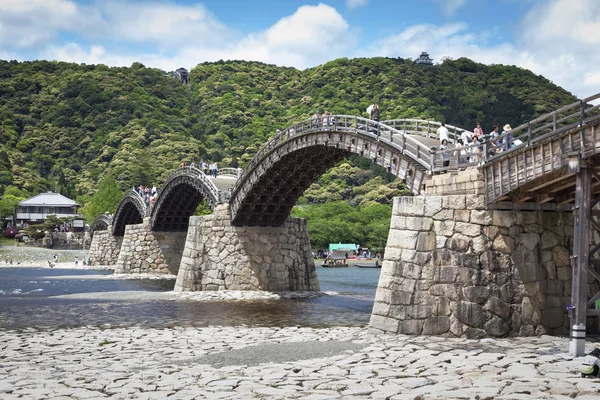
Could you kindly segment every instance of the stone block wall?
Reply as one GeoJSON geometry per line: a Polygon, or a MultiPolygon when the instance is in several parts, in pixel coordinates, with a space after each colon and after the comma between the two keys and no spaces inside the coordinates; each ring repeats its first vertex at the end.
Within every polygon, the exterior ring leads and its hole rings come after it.
{"type": "Polygon", "coordinates": [[[191,217],[184,251],[174,291],[245,290],[296,291],[320,290],[311,249],[306,222],[302,219],[289,217],[281,227],[242,227],[230,226],[229,205],[219,205],[210,216],[191,217]]]}
{"type": "Polygon", "coordinates": [[[109,227],[107,231],[96,231],[93,236],[88,254],[86,258],[91,258],[92,262],[92,265],[116,265],[119,255],[121,246],[122,238],[113,236],[111,227],[109,227]]]}
{"type": "Polygon", "coordinates": [[[442,174],[429,176],[425,184],[426,190],[426,194],[431,195],[473,194],[480,195],[484,195],[485,179],[478,169],[474,168],[462,171],[450,172],[442,174]]]}
{"type": "Polygon", "coordinates": [[[374,328],[391,333],[450,335],[460,337],[478,338],[486,336],[522,336],[547,333],[554,334],[568,334],[569,322],[566,307],[570,304],[571,284],[570,249],[572,249],[573,218],[571,213],[485,210],[483,195],[448,195],[395,198],[389,236],[370,325],[374,328]]]}
{"type": "Polygon", "coordinates": [[[119,256],[115,268],[115,273],[177,274],[185,242],[186,232],[152,232],[150,229],[149,218],[144,218],[143,224],[129,225],[126,226],[119,256]]]}

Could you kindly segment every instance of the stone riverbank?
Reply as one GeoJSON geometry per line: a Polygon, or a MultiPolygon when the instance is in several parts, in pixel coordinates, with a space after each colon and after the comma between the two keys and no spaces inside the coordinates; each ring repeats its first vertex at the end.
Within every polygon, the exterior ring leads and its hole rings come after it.
{"type": "MultiPolygon", "coordinates": [[[[75,329],[8,331],[1,332],[0,351],[0,396],[3,400],[24,399],[348,399],[569,399],[598,399],[600,395],[600,380],[579,378],[582,359],[574,359],[567,354],[567,339],[548,336],[525,338],[471,340],[450,338],[376,334],[364,328],[263,328],[229,327],[152,329],[141,328],[114,329],[84,327],[75,329]]],[[[595,344],[588,343],[588,352],[595,344]]]]}

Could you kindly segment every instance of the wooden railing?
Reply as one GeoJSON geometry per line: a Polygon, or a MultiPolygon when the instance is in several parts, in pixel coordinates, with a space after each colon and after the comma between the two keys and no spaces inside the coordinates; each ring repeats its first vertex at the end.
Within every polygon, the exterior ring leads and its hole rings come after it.
{"type": "MultiPolygon", "coordinates": [[[[441,126],[440,122],[418,119],[396,119],[390,120],[381,121],[381,123],[392,127],[405,133],[413,135],[417,135],[428,138],[437,139],[437,131],[441,126]]],[[[463,132],[467,132],[472,133],[472,132],[455,126],[446,124],[445,126],[448,131],[448,139],[449,143],[457,143],[463,132]]]]}
{"type": "Polygon", "coordinates": [[[218,176],[226,176],[238,178],[242,173],[244,169],[238,168],[232,168],[226,167],[228,168],[222,168],[218,170],[218,176]]]}
{"type": "MultiPolygon", "coordinates": [[[[221,168],[218,175],[238,177],[237,181],[231,192],[220,192],[215,185],[204,172],[194,167],[179,168],[171,173],[167,181],[178,175],[192,175],[202,180],[211,194],[219,203],[226,202],[238,191],[248,174],[253,171],[266,155],[282,143],[294,137],[318,132],[335,131],[360,134],[365,135],[394,147],[430,174],[463,169],[472,166],[479,166],[491,162],[512,152],[600,119],[600,104],[593,106],[592,101],[600,99],[600,93],[545,114],[481,144],[462,146],[458,140],[465,130],[451,125],[445,125],[449,132],[449,143],[455,147],[446,149],[432,148],[419,141],[415,136],[437,138],[437,129],[441,126],[439,122],[415,119],[401,119],[378,122],[357,116],[341,115],[322,116],[318,119],[308,118],[285,129],[267,141],[258,151],[243,170],[239,168],[221,168]]],[[[140,203],[145,204],[140,196],[140,203]]]]}
{"type": "Polygon", "coordinates": [[[424,170],[431,171],[434,160],[434,154],[429,147],[413,137],[383,123],[355,116],[341,115],[333,115],[326,117],[322,116],[318,119],[310,118],[295,124],[284,130],[267,141],[258,151],[244,169],[232,191],[233,195],[235,195],[250,172],[254,170],[264,157],[280,144],[294,137],[319,132],[334,131],[360,134],[365,135],[394,147],[410,158],[424,170]]]}
{"type": "Polygon", "coordinates": [[[143,210],[142,214],[142,218],[148,215],[148,211],[149,207],[145,204],[143,197],[137,191],[133,189],[131,189],[126,191],[122,197],[118,206],[117,205],[117,210],[118,210],[122,201],[127,198],[132,198],[135,202],[139,204],[139,208],[143,210]]]}
{"type": "Polygon", "coordinates": [[[499,135],[488,142],[484,154],[484,161],[489,162],[506,155],[508,153],[531,145],[567,131],[584,126],[584,125],[600,118],[600,104],[596,105],[589,104],[595,100],[600,99],[600,93],[562,107],[550,113],[545,114],[533,120],[518,126],[510,131],[499,135]]]}
{"type": "Polygon", "coordinates": [[[102,213],[90,224],[90,227],[89,231],[91,236],[96,231],[105,230],[104,225],[108,228],[108,227],[112,226],[113,219],[111,214],[106,214],[102,213]]]}
{"type": "Polygon", "coordinates": [[[160,189],[156,197],[157,203],[166,184],[173,179],[179,176],[188,176],[196,178],[200,180],[206,188],[212,198],[208,200],[218,203],[226,202],[228,199],[228,193],[220,192],[216,186],[204,172],[196,167],[187,166],[185,167],[179,168],[171,172],[160,189]]]}

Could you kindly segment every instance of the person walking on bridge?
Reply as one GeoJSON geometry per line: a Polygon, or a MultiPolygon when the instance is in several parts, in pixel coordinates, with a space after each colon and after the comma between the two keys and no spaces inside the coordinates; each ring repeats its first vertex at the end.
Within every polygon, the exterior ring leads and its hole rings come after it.
{"type": "Polygon", "coordinates": [[[448,129],[445,127],[445,123],[443,122],[441,122],[441,126],[437,129],[437,137],[441,145],[442,144],[445,139],[447,143],[449,139],[449,136],[448,138],[449,133],[448,129]]]}
{"type": "Polygon", "coordinates": [[[512,134],[510,133],[512,129],[510,125],[511,124],[505,124],[503,128],[503,133],[502,131],[501,135],[505,135],[502,140],[503,146],[503,150],[501,151],[507,151],[511,146],[512,148],[512,134]]]}
{"type": "Polygon", "coordinates": [[[374,126],[376,131],[376,134],[379,135],[379,128],[378,123],[380,119],[380,112],[379,107],[377,103],[373,104],[367,108],[367,112],[369,113],[369,118],[375,122],[374,126]]]}
{"type": "Polygon", "coordinates": [[[464,130],[461,134],[461,139],[463,146],[468,146],[470,143],[471,145],[473,135],[471,132],[464,130]]]}
{"type": "Polygon", "coordinates": [[[366,110],[369,115],[369,119],[379,121],[380,113],[378,104],[374,103],[373,103],[366,110]]]}
{"type": "Polygon", "coordinates": [[[320,118],[319,110],[316,110],[316,111],[312,118],[312,122],[311,120],[313,127],[319,128],[320,118]]]}
{"type": "Polygon", "coordinates": [[[476,124],[476,128],[474,130],[473,136],[477,138],[478,141],[481,141],[484,135],[483,128],[482,130],[481,126],[479,122],[476,124]]]}

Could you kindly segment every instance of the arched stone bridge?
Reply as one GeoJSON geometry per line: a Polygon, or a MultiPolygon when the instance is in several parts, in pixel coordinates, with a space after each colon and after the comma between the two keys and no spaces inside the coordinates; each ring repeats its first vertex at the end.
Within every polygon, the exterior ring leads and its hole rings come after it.
{"type": "MultiPolygon", "coordinates": [[[[208,183],[183,171],[175,171],[162,188],[153,209],[143,211],[134,195],[122,200],[112,225],[116,234],[127,221],[142,223],[128,227],[117,265],[124,271],[148,271],[167,263],[165,256],[154,263],[148,249],[177,249],[179,256],[176,290],[258,289],[263,290],[316,290],[318,286],[305,222],[288,216],[298,197],[329,168],[352,152],[369,159],[405,181],[415,196],[395,199],[382,273],[370,326],[384,331],[415,334],[440,334],[469,337],[519,335],[542,333],[566,333],[572,323],[565,311],[567,304],[577,304],[574,319],[585,327],[586,310],[600,294],[587,299],[587,290],[596,290],[598,285],[588,284],[586,270],[600,279],[600,260],[594,259],[600,245],[590,246],[590,226],[600,227],[600,221],[593,220],[600,212],[590,210],[600,202],[591,195],[600,191],[600,175],[596,170],[600,151],[599,108],[591,104],[600,94],[538,118],[486,144],[442,151],[432,148],[439,123],[409,119],[377,122],[358,117],[339,115],[298,123],[268,141],[238,176],[229,199],[216,194],[208,183]],[[191,217],[201,198],[229,205],[216,207],[212,216],[191,217]],[[163,231],[185,239],[184,249],[166,241],[163,231]],[[573,278],[569,256],[574,242],[573,278]],[[136,265],[131,260],[137,252],[143,256],[136,265]],[[573,200],[577,203],[575,219],[571,213],[573,200]],[[470,154],[481,145],[483,153],[470,154]]],[[[451,143],[464,131],[449,125],[451,143]]]]}
{"type": "MultiPolygon", "coordinates": [[[[314,123],[310,119],[294,125],[266,143],[251,161],[245,170],[229,168],[220,169],[219,175],[238,180],[231,194],[231,180],[219,189],[213,180],[197,168],[187,167],[174,170],[160,188],[154,206],[148,208],[136,190],[130,190],[124,194],[112,219],[113,235],[123,236],[126,226],[142,223],[144,217],[150,217],[152,231],[186,231],[188,220],[202,199],[206,199],[212,210],[219,203],[228,202],[232,195],[232,220],[235,225],[281,225],[300,195],[329,168],[352,152],[374,161],[407,182],[408,187],[416,194],[420,193],[425,176],[435,169],[434,152],[429,148],[436,142],[433,136],[440,124],[432,121],[413,119],[388,121],[392,126],[353,116],[337,115],[331,117],[328,123],[314,123]],[[267,194],[273,188],[273,193],[267,194]]],[[[462,133],[462,129],[447,125],[452,141],[462,133]]],[[[101,218],[98,222],[96,230],[107,229],[101,218]]]]}
{"type": "Polygon", "coordinates": [[[150,217],[152,231],[186,231],[189,218],[194,212],[202,200],[206,200],[212,210],[219,203],[227,202],[231,193],[227,192],[235,181],[235,169],[227,169],[225,176],[233,179],[214,179],[209,177],[200,170],[190,166],[179,168],[171,172],[157,193],[154,205],[147,206],[140,194],[134,190],[128,190],[122,197],[117,206],[115,214],[111,217],[102,214],[91,224],[91,231],[105,231],[110,225],[114,236],[123,236],[127,225],[133,225],[142,223],[145,217],[150,217]]]}
{"type": "Polygon", "coordinates": [[[280,226],[289,215],[291,209],[303,192],[327,170],[344,158],[353,153],[371,160],[406,182],[408,188],[415,194],[421,193],[425,177],[436,169],[435,153],[430,149],[433,143],[422,140],[426,132],[431,138],[431,129],[436,123],[417,120],[399,120],[391,122],[402,126],[406,131],[398,129],[384,123],[348,115],[333,115],[328,118],[317,121],[310,119],[294,125],[268,141],[248,164],[233,190],[230,205],[232,224],[239,226],[280,226]],[[422,127],[430,127],[425,132],[422,127]]]}
{"type": "Polygon", "coordinates": [[[93,236],[94,232],[97,231],[104,231],[108,230],[108,227],[112,226],[113,219],[111,214],[100,214],[92,223],[90,226],[90,236],[94,237],[93,236]]]}

